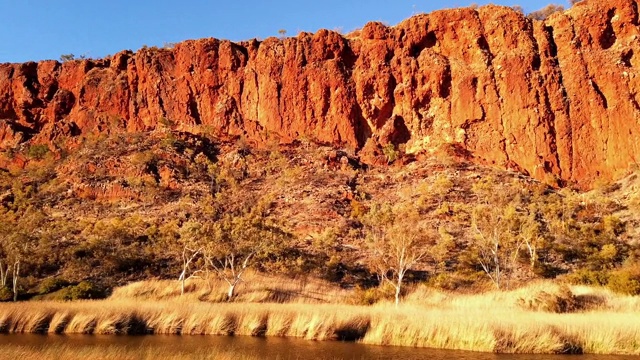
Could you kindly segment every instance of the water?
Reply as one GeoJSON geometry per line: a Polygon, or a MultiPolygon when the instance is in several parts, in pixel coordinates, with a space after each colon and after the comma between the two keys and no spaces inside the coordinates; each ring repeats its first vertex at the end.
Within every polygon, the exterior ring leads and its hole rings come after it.
{"type": "Polygon", "coordinates": [[[610,356],[588,355],[575,356],[523,355],[502,355],[468,352],[399,347],[384,347],[342,342],[329,342],[310,341],[288,338],[271,338],[211,336],[165,336],[161,335],[139,336],[57,335],[0,335],[0,349],[12,346],[24,346],[36,352],[52,347],[63,346],[80,351],[86,350],[136,352],[146,353],[150,349],[171,356],[183,356],[188,359],[189,354],[205,353],[209,350],[215,349],[239,355],[245,355],[260,359],[333,359],[395,359],[418,360],[422,359],[437,360],[559,360],[567,359],[586,360],[602,359],[607,360],[639,359],[633,356],[610,356]]]}

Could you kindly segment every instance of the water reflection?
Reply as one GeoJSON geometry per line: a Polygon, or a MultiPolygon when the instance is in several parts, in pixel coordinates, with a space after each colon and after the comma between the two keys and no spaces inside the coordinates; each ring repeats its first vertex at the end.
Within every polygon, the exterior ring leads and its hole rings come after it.
{"type": "Polygon", "coordinates": [[[145,336],[101,336],[79,335],[1,335],[0,340],[0,348],[4,345],[26,346],[37,351],[46,347],[63,345],[80,351],[86,349],[115,348],[132,351],[159,350],[168,356],[203,352],[209,349],[220,349],[240,355],[247,355],[261,359],[329,359],[333,360],[344,359],[395,359],[418,360],[424,359],[435,360],[556,360],[566,359],[591,360],[599,359],[610,360],[637,359],[637,357],[625,356],[599,356],[595,355],[573,356],[513,355],[503,355],[453,351],[436,350],[417,348],[372,346],[360,344],[339,342],[321,342],[287,338],[271,338],[208,336],[165,336],[161,335],[145,336]]]}

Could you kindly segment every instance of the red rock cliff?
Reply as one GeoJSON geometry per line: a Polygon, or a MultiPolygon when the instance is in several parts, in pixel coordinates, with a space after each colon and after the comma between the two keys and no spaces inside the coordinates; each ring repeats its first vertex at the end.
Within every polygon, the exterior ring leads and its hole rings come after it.
{"type": "Polygon", "coordinates": [[[440,11],[413,17],[392,28],[374,22],[348,37],[324,29],[315,34],[302,33],[294,38],[237,43],[208,39],[180,43],[173,49],[144,49],[134,53],[125,51],[101,60],[7,64],[0,65],[0,120],[0,146],[8,147],[30,138],[46,142],[59,136],[114,130],[140,131],[154,128],[163,117],[183,128],[198,124],[218,135],[245,135],[251,142],[291,141],[302,136],[322,142],[361,148],[366,144],[405,143],[408,152],[431,151],[444,143],[455,143],[469,151],[478,162],[518,168],[539,178],[552,174],[569,181],[588,184],[598,177],[612,177],[640,160],[640,102],[638,2],[634,0],[582,1],[566,12],[555,14],[544,22],[532,21],[508,8],[492,6],[440,11]]]}

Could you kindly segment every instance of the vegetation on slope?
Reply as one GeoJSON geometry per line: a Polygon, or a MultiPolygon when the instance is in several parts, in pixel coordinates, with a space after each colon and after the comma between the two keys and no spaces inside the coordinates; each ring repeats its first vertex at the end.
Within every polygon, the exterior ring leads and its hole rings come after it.
{"type": "Polygon", "coordinates": [[[252,148],[241,140],[223,141],[202,135],[165,130],[148,133],[94,137],[71,148],[39,149],[28,148],[3,154],[12,164],[0,173],[0,259],[3,265],[3,299],[12,299],[12,279],[18,277],[16,289],[21,298],[43,297],[65,299],[105,296],[115,286],[149,278],[221,277],[229,282],[228,299],[237,296],[231,285],[241,280],[243,268],[292,277],[311,276],[362,289],[376,288],[380,282],[390,284],[394,291],[381,291],[381,298],[395,293],[402,298],[404,284],[422,282],[442,289],[509,289],[535,278],[558,278],[575,283],[607,286],[622,293],[640,294],[640,270],[635,262],[638,252],[636,233],[638,199],[633,198],[634,174],[615,186],[601,186],[600,190],[584,194],[567,188],[559,190],[516,173],[474,165],[457,156],[455,149],[443,148],[436,161],[423,154],[419,162],[398,152],[389,167],[365,167],[352,153],[305,142],[286,147],[252,148]]]}

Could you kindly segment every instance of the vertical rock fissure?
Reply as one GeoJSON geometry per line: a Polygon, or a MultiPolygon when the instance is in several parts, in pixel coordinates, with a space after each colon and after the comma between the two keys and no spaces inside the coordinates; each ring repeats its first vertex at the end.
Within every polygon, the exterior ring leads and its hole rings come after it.
{"type": "MultiPolygon", "coordinates": [[[[166,111],[164,106],[164,102],[161,94],[159,90],[156,94],[156,95],[158,99],[158,104],[160,112],[162,117],[166,117],[166,111]]],[[[156,122],[159,119],[155,119],[156,122]]]]}
{"type": "MultiPolygon", "coordinates": [[[[130,92],[131,92],[131,98],[129,103],[130,105],[128,111],[129,115],[128,119],[129,123],[134,119],[138,119],[139,115],[139,100],[140,98],[138,84],[138,76],[136,71],[132,71],[132,78],[128,79],[130,92]]],[[[136,60],[133,60],[134,65],[136,60]]],[[[135,64],[134,68],[135,70],[135,64]]]]}
{"type": "Polygon", "coordinates": [[[44,103],[38,96],[39,89],[40,85],[38,81],[37,70],[37,63],[32,62],[21,65],[22,75],[24,78],[22,85],[29,92],[30,103],[22,108],[22,115],[28,124],[32,124],[34,129],[38,132],[45,124],[39,124],[36,115],[41,112],[35,110],[44,107],[44,103]]]}
{"type": "Polygon", "coordinates": [[[278,115],[280,122],[279,126],[281,130],[282,129],[284,128],[284,120],[283,111],[282,88],[282,84],[281,82],[277,82],[276,87],[277,105],[278,103],[277,109],[278,107],[278,115]]]}
{"type": "Polygon", "coordinates": [[[604,94],[601,90],[598,84],[592,79],[589,80],[589,81],[598,97],[604,109],[608,109],[608,102],[604,94]]]}
{"type": "Polygon", "coordinates": [[[285,64],[284,62],[287,56],[287,49],[285,46],[284,41],[280,41],[277,46],[281,48],[282,54],[279,58],[276,54],[276,57],[278,69],[278,76],[275,80],[276,84],[276,92],[277,110],[277,114],[279,122],[279,126],[278,131],[283,131],[285,125],[284,123],[285,115],[283,107],[282,90],[285,77],[285,64]]]}
{"type": "Polygon", "coordinates": [[[548,109],[548,114],[550,118],[548,122],[549,129],[549,133],[551,137],[549,148],[551,153],[554,157],[558,168],[558,175],[562,180],[563,174],[561,159],[558,152],[557,140],[556,121],[556,117],[551,105],[547,89],[544,89],[543,96],[545,107],[545,109],[548,109]]]}
{"type": "MultiPolygon", "coordinates": [[[[562,158],[558,151],[557,117],[554,109],[551,103],[548,86],[542,86],[542,96],[544,105],[543,109],[547,112],[550,140],[549,149],[551,154],[554,158],[557,167],[558,175],[562,180],[563,176],[563,167],[562,158]]],[[[542,31],[549,49],[551,58],[551,69],[557,69],[559,85],[563,101],[563,105],[566,111],[567,104],[566,99],[566,90],[562,82],[562,76],[559,71],[556,45],[553,39],[553,27],[543,26],[542,31]]],[[[537,38],[533,26],[532,20],[528,20],[531,27],[531,39],[534,45],[534,50],[539,61],[537,70],[538,80],[539,84],[544,84],[544,78],[541,71],[542,61],[542,52],[540,48],[540,43],[537,38]]]]}
{"type": "Polygon", "coordinates": [[[238,109],[242,109],[243,107],[243,102],[244,86],[245,86],[244,82],[244,78],[240,77],[238,86],[239,86],[237,102],[237,105],[238,109]]]}
{"type": "Polygon", "coordinates": [[[499,142],[503,153],[506,159],[506,163],[510,163],[510,157],[506,143],[505,124],[502,102],[503,98],[500,92],[495,73],[495,70],[493,64],[494,56],[486,37],[486,33],[484,24],[477,11],[475,12],[481,33],[481,37],[478,41],[478,44],[482,50],[486,51],[487,55],[487,68],[488,68],[492,86],[498,98],[497,104],[500,117],[500,131],[501,138],[499,142]]]}
{"type": "Polygon", "coordinates": [[[195,125],[201,125],[202,123],[198,106],[197,100],[197,96],[195,95],[194,94],[194,90],[190,84],[188,83],[187,85],[189,90],[188,95],[189,100],[188,101],[189,113],[193,120],[195,125]]]}
{"type": "MultiPolygon", "coordinates": [[[[531,79],[527,80],[527,85],[530,91],[535,88],[536,107],[535,108],[536,112],[540,116],[534,128],[534,141],[537,161],[542,161],[544,170],[548,172],[548,167],[540,154],[538,146],[539,142],[538,137],[542,135],[545,144],[548,144],[548,152],[556,155],[554,159],[556,165],[559,163],[557,155],[555,140],[555,134],[553,114],[546,89],[542,88],[542,91],[535,86],[534,82],[541,84],[543,83],[541,71],[542,61],[539,46],[537,40],[534,35],[531,19],[525,19],[527,22],[527,26],[529,38],[532,44],[533,52],[533,60],[531,65],[532,71],[531,79]],[[537,130],[543,120],[545,120],[543,133],[539,134],[537,130]],[[541,97],[544,99],[541,103],[541,97]],[[550,136],[550,142],[547,141],[550,136]],[[542,109],[540,104],[543,104],[542,109]]],[[[539,166],[538,162],[535,166],[539,166]]]]}
{"type": "MultiPolygon", "coordinates": [[[[611,122],[607,112],[608,102],[597,83],[593,79],[602,69],[592,69],[589,63],[585,57],[585,52],[582,48],[582,43],[578,37],[576,30],[576,21],[571,15],[565,15],[569,21],[572,38],[572,43],[576,43],[579,50],[576,52],[579,59],[578,63],[571,63],[571,69],[578,69],[583,73],[582,77],[591,87],[592,91],[587,92],[593,94],[597,97],[597,103],[600,103],[604,110],[603,116],[599,117],[602,121],[598,124],[602,127],[609,127],[611,122]]],[[[585,120],[591,122],[591,118],[594,114],[593,103],[590,103],[589,112],[589,119],[577,119],[571,118],[572,132],[577,127],[583,127],[585,120]]],[[[573,165],[574,172],[579,168],[575,165],[577,161],[584,161],[585,155],[576,156],[576,148],[579,147],[574,136],[572,143],[573,149],[572,151],[574,167],[573,165]]],[[[596,134],[604,137],[601,150],[601,154],[607,154],[608,138],[610,133],[608,130],[603,133],[601,128],[596,134]]],[[[583,166],[593,166],[590,164],[583,164],[583,166]]],[[[562,69],[562,63],[559,67],[562,69]]],[[[572,176],[576,175],[575,172],[572,176]]],[[[592,144],[594,147],[596,144],[592,144]]]]}
{"type": "MultiPolygon", "coordinates": [[[[553,63],[552,63],[554,71],[557,72],[558,78],[557,78],[559,89],[560,87],[563,104],[563,113],[569,118],[571,110],[571,104],[569,100],[567,89],[564,83],[564,78],[561,64],[558,55],[558,51],[554,33],[554,29],[552,26],[544,24],[543,28],[547,38],[549,45],[553,63]]],[[[567,164],[569,170],[568,173],[569,177],[573,172],[573,145],[568,148],[568,154],[569,160],[567,164]]],[[[568,140],[573,144],[573,130],[569,119],[568,133],[567,131],[568,140]]],[[[556,157],[558,157],[558,164],[560,171],[564,178],[563,164],[561,162],[560,154],[556,153],[556,157]]],[[[556,121],[558,120],[554,112],[554,120],[553,124],[554,130],[558,128],[556,121]]],[[[554,142],[558,144],[557,132],[555,132],[555,137],[554,142]]],[[[546,86],[545,89],[548,95],[548,89],[546,86]]]]}
{"type": "Polygon", "coordinates": [[[606,28],[601,34],[598,40],[600,45],[602,49],[608,49],[612,47],[615,43],[617,41],[617,37],[613,28],[612,20],[615,15],[615,8],[614,8],[607,11],[607,15],[606,28]]]}
{"type": "Polygon", "coordinates": [[[256,96],[256,104],[254,114],[255,118],[251,120],[258,122],[256,123],[261,125],[260,118],[260,104],[261,100],[260,83],[258,73],[254,67],[252,70],[253,74],[256,88],[255,90],[256,96]]]}
{"type": "Polygon", "coordinates": [[[631,3],[632,10],[633,12],[633,16],[631,22],[632,25],[636,26],[640,25],[639,22],[639,15],[637,2],[636,0],[632,0],[631,3]]]}
{"type": "Polygon", "coordinates": [[[439,92],[439,96],[444,99],[450,98],[452,87],[452,74],[450,60],[447,58],[445,58],[446,62],[445,70],[442,81],[440,85],[439,92]]]}
{"type": "MultiPolygon", "coordinates": [[[[637,100],[637,93],[631,92],[629,98],[629,99],[633,106],[636,111],[636,112],[640,113],[640,105],[637,100]]],[[[628,82],[627,80],[627,87],[629,87],[628,82]]],[[[636,120],[640,120],[640,118],[639,118],[636,120]]]]}

